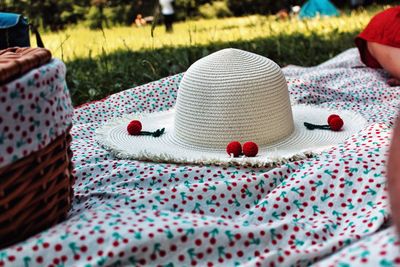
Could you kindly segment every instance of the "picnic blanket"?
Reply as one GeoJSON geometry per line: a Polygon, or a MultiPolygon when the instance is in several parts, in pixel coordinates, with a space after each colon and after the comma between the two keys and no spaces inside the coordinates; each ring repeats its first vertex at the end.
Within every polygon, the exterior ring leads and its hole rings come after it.
{"type": "Polygon", "coordinates": [[[385,169],[386,155],[391,136],[391,130],[400,100],[399,87],[389,87],[386,82],[389,77],[384,71],[362,67],[357,50],[351,49],[318,66],[309,68],[290,66],[283,68],[288,82],[292,102],[355,110],[367,118],[369,125],[342,143],[314,158],[287,163],[275,169],[164,164],[116,159],[93,140],[94,130],[111,118],[134,112],[167,110],[174,105],[182,73],[112,95],[104,100],[88,104],[75,110],[72,147],[74,155],[76,181],[73,207],[66,221],[21,243],[0,251],[0,265],[31,266],[300,266],[316,265],[321,266],[394,266],[400,264],[399,240],[391,223],[386,188],[385,169]]]}

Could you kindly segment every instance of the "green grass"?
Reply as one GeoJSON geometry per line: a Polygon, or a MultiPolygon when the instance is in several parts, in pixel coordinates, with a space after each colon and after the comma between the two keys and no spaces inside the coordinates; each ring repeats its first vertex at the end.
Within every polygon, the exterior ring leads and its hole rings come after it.
{"type": "Polygon", "coordinates": [[[152,38],[150,26],[142,28],[128,27],[121,27],[109,29],[102,31],[92,31],[82,27],[72,28],[62,32],[45,34],[43,38],[46,45],[52,52],[55,57],[62,58],[66,63],[68,69],[67,82],[71,91],[74,105],[78,105],[93,100],[99,99],[116,92],[158,79],[173,74],[185,71],[196,60],[217,50],[228,47],[233,47],[248,50],[268,57],[275,61],[282,66],[289,64],[294,64],[306,66],[315,65],[324,61],[344,50],[354,46],[353,39],[366,25],[373,15],[384,8],[383,6],[374,6],[366,10],[345,13],[337,18],[323,18],[305,21],[294,19],[286,21],[279,21],[273,16],[251,16],[238,18],[216,19],[182,22],[174,24],[174,34],[166,34],[161,26],[156,28],[152,38]]]}

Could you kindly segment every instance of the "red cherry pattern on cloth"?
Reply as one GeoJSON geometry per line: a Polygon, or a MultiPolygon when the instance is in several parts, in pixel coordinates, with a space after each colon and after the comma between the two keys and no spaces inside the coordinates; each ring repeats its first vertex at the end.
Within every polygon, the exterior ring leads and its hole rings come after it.
{"type": "Polygon", "coordinates": [[[36,69],[32,70],[21,77],[6,84],[0,86],[0,168],[12,163],[33,153],[48,145],[58,136],[65,132],[72,122],[73,110],[68,89],[65,82],[66,69],[64,63],[54,58],[52,61],[47,64],[36,69]]]}
{"type": "Polygon", "coordinates": [[[293,102],[317,103],[327,107],[359,110],[369,121],[374,123],[341,144],[315,158],[285,164],[272,170],[260,168],[203,166],[149,163],[117,159],[93,142],[94,130],[103,122],[115,116],[142,110],[151,111],[164,110],[173,105],[182,75],[173,76],[111,96],[100,102],[92,103],[75,110],[72,146],[77,178],[73,208],[66,221],[24,242],[0,251],[0,265],[9,266],[119,266],[230,266],[246,264],[250,266],[305,266],[315,263],[325,266],[338,266],[338,262],[344,266],[378,265],[394,266],[400,262],[399,241],[392,227],[387,225],[389,221],[385,174],[386,152],[390,137],[390,130],[399,100],[398,89],[383,86],[382,73],[363,69],[348,69],[357,64],[355,51],[350,51],[316,68],[284,68],[293,102]]]}
{"type": "MultiPolygon", "coordinates": [[[[87,166],[84,170],[93,169],[98,178],[92,177],[88,172],[84,176],[89,183],[85,190],[80,190],[69,221],[38,237],[27,249],[42,256],[46,263],[73,253],[70,247],[77,247],[73,262],[89,263],[95,266],[102,264],[112,264],[119,260],[123,264],[163,264],[165,255],[174,255],[174,265],[200,263],[204,258],[213,263],[258,262],[262,266],[271,262],[286,263],[315,261],[313,254],[327,255],[375,230],[388,219],[385,196],[378,192],[384,177],[379,177],[370,182],[364,182],[368,187],[355,192],[357,183],[363,183],[359,179],[352,184],[350,179],[339,178],[347,173],[357,177],[367,170],[372,174],[381,174],[381,169],[370,170],[369,165],[356,171],[350,169],[352,158],[350,153],[343,156],[348,162],[343,170],[338,166],[326,174],[324,166],[334,163],[348,148],[360,153],[376,149],[371,143],[368,148],[362,143],[355,145],[351,141],[358,140],[359,135],[344,145],[317,161],[303,161],[287,164],[282,168],[267,172],[262,169],[226,168],[207,171],[197,166],[188,166],[180,175],[174,175],[182,168],[175,165],[169,165],[162,169],[153,164],[134,163],[125,161],[99,166],[87,166]],[[141,177],[128,179],[126,185],[117,186],[113,194],[104,194],[96,198],[94,193],[112,188],[112,182],[104,178],[119,173],[141,177]],[[282,249],[294,252],[281,258],[262,257],[266,252],[282,249]],[[57,253],[48,255],[41,244],[43,237],[57,253]],[[165,190],[170,183],[181,184],[187,181],[188,188],[165,190]],[[334,237],[338,240],[330,247],[314,246],[334,237]],[[352,224],[356,215],[366,222],[363,227],[352,224]],[[345,197],[348,191],[358,196],[349,202],[345,197]],[[224,252],[229,256],[221,257],[219,247],[227,247],[224,252]],[[183,246],[188,248],[186,253],[175,253],[183,246]],[[79,252],[81,245],[88,248],[86,253],[79,252]],[[310,176],[310,169],[317,179],[304,179],[310,176]],[[278,219],[286,224],[275,226],[278,219]],[[147,174],[139,175],[139,169],[147,174]],[[373,213],[375,209],[385,211],[373,213]],[[369,205],[371,199],[378,199],[369,205]],[[92,194],[92,199],[86,198],[92,194]]],[[[360,136],[379,137],[377,129],[371,128],[360,136]]],[[[382,159],[373,154],[371,159],[381,165],[382,159]]],[[[367,156],[363,161],[369,162],[367,156]]]]}
{"type": "Polygon", "coordinates": [[[398,250],[400,243],[395,237],[396,233],[392,227],[379,232],[372,236],[367,236],[360,241],[361,244],[357,243],[350,245],[343,250],[322,261],[314,266],[329,267],[344,266],[350,262],[355,266],[396,266],[400,265],[400,256],[398,250]],[[372,248],[376,248],[375,255],[379,258],[379,263],[373,260],[371,260],[369,254],[372,248]],[[399,255],[390,260],[388,259],[388,255],[399,255]]]}

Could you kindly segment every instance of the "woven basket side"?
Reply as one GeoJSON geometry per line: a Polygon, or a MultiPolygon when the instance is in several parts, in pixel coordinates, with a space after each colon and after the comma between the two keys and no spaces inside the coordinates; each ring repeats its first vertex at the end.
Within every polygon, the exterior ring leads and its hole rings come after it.
{"type": "Polygon", "coordinates": [[[72,174],[73,165],[71,161],[72,153],[69,147],[71,140],[69,129],[66,133],[61,135],[49,145],[25,158],[0,169],[0,249],[27,238],[65,219],[70,208],[73,195],[73,188],[74,178],[72,174]]]}

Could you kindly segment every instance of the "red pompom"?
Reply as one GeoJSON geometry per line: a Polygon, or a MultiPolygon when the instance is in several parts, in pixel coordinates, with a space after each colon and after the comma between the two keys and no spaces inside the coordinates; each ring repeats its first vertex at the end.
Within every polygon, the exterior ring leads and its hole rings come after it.
{"type": "Polygon", "coordinates": [[[247,142],[243,144],[243,154],[248,157],[255,157],[257,155],[258,151],[258,147],[256,143],[252,142],[247,142]]]}
{"type": "Polygon", "coordinates": [[[233,141],[229,143],[226,148],[226,151],[231,157],[232,153],[234,157],[238,157],[242,152],[242,147],[239,141],[233,141]]]}
{"type": "Polygon", "coordinates": [[[142,125],[140,121],[136,120],[132,120],[127,127],[127,130],[130,135],[139,135],[142,129],[142,125]]]}
{"type": "Polygon", "coordinates": [[[330,126],[330,121],[334,118],[338,118],[336,117],[340,118],[340,116],[336,114],[332,114],[328,117],[327,122],[330,126]]]}
{"type": "Polygon", "coordinates": [[[335,117],[330,120],[329,126],[332,131],[338,131],[342,129],[340,128],[342,128],[344,124],[343,120],[339,117],[335,117]]]}

